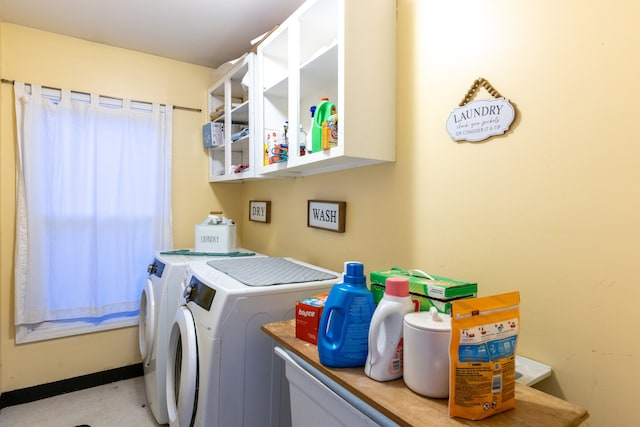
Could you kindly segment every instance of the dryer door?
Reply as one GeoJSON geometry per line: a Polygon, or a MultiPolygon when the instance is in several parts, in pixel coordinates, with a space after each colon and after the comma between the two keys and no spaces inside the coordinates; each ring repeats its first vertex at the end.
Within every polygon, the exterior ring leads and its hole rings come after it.
{"type": "Polygon", "coordinates": [[[168,416],[171,427],[177,426],[184,427],[192,426],[195,418],[197,406],[198,364],[197,345],[195,325],[192,313],[186,306],[180,306],[176,313],[169,340],[169,352],[167,362],[166,389],[168,416]]]}
{"type": "Polygon", "coordinates": [[[142,292],[140,301],[139,320],[139,347],[142,359],[144,365],[148,365],[151,359],[153,349],[156,325],[156,316],[155,301],[152,281],[148,277],[145,287],[142,292]]]}

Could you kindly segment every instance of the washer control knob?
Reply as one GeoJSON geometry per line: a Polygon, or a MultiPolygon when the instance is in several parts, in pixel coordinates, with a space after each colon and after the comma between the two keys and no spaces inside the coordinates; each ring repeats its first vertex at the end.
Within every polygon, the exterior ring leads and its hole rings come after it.
{"type": "Polygon", "coordinates": [[[183,298],[188,299],[189,299],[193,290],[193,286],[189,284],[184,289],[183,294],[183,298]]]}
{"type": "Polygon", "coordinates": [[[149,274],[153,274],[156,272],[157,272],[158,267],[157,264],[153,263],[148,265],[147,271],[149,274]]]}

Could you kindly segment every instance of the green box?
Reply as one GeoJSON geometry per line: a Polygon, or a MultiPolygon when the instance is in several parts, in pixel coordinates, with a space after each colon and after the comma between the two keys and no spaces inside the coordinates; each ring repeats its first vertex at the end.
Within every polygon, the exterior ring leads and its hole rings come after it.
{"type": "Polygon", "coordinates": [[[420,305],[420,311],[428,311],[431,306],[435,306],[439,312],[451,314],[451,301],[456,299],[473,298],[477,296],[477,284],[469,282],[447,278],[442,276],[430,275],[428,279],[426,273],[416,270],[404,270],[397,267],[393,267],[388,270],[370,272],[371,290],[373,294],[376,305],[383,296],[385,287],[386,279],[390,277],[403,277],[409,280],[409,289],[412,299],[417,300],[420,305]]]}
{"type": "MultiPolygon", "coordinates": [[[[469,295],[447,300],[440,300],[433,298],[429,298],[425,296],[412,293],[410,295],[413,301],[419,303],[419,311],[428,311],[433,305],[440,313],[451,314],[451,302],[456,300],[476,297],[476,294],[469,295]]],[[[371,289],[374,299],[374,303],[377,305],[384,295],[385,286],[383,285],[371,283],[371,289]]]]}

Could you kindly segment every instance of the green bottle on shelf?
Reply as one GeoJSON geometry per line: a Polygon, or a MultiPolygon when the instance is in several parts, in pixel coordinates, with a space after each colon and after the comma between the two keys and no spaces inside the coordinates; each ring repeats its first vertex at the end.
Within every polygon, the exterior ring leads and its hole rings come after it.
{"type": "Polygon", "coordinates": [[[311,132],[312,134],[312,152],[315,153],[323,150],[323,124],[331,115],[336,114],[336,106],[325,97],[321,99],[320,103],[317,106],[314,114],[313,125],[311,132]]]}

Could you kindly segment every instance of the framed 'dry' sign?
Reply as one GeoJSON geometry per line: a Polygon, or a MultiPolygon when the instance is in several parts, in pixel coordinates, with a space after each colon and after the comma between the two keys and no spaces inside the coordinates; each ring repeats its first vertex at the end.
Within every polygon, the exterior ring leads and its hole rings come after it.
{"type": "Polygon", "coordinates": [[[308,200],[308,219],[307,226],[313,228],[318,228],[341,233],[345,233],[346,213],[346,202],[334,201],[308,200]]]}
{"type": "Polygon", "coordinates": [[[270,223],[271,217],[271,201],[250,201],[249,206],[249,220],[252,221],[267,223],[270,223]]]}

